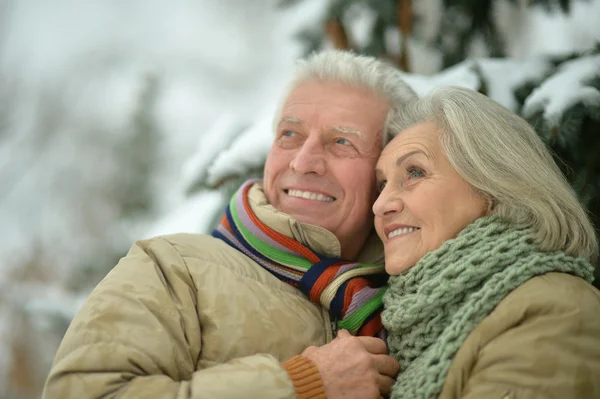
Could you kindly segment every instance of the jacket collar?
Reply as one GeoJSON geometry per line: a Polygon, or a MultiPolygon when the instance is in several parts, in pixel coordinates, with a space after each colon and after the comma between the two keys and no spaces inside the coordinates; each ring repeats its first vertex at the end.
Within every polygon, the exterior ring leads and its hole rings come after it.
{"type": "MultiPolygon", "coordinates": [[[[327,257],[340,257],[341,251],[340,243],[334,234],[324,228],[314,225],[299,222],[287,214],[279,211],[268,202],[261,183],[256,183],[250,190],[248,195],[250,205],[255,214],[261,221],[280,233],[285,235],[309,247],[315,251],[327,257]]],[[[379,264],[383,264],[384,258],[383,244],[373,229],[356,260],[362,263],[379,264]]]]}

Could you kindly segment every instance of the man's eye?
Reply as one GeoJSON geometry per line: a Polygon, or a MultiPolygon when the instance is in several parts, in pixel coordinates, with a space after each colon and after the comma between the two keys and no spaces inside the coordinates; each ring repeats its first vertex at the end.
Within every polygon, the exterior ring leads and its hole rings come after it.
{"type": "Polygon", "coordinates": [[[338,144],[347,145],[351,145],[351,142],[348,140],[344,138],[337,138],[335,142],[338,144]]]}
{"type": "Polygon", "coordinates": [[[385,181],[381,181],[377,183],[377,190],[380,194],[382,192],[385,187],[387,182],[385,181]]]}
{"type": "Polygon", "coordinates": [[[282,132],[281,136],[289,137],[293,137],[295,134],[296,133],[288,130],[286,130],[282,132]]]}

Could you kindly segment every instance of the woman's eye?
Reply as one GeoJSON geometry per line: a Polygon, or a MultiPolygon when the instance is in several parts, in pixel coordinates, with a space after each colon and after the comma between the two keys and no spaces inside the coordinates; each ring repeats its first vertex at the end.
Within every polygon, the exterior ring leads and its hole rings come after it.
{"type": "Polygon", "coordinates": [[[337,138],[335,142],[338,144],[347,145],[351,145],[351,142],[348,140],[344,138],[337,138]]]}
{"type": "Polygon", "coordinates": [[[424,177],[425,176],[425,172],[421,169],[416,167],[408,167],[407,170],[408,177],[412,179],[424,177]]]}
{"type": "Polygon", "coordinates": [[[377,183],[377,189],[379,193],[381,193],[385,187],[386,183],[386,181],[381,181],[377,183]]]}

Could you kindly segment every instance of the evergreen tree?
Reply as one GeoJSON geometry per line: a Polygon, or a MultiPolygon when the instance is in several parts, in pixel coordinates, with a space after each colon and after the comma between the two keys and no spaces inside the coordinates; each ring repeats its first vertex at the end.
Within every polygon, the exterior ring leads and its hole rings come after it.
{"type": "MultiPolygon", "coordinates": [[[[416,2],[409,0],[334,0],[329,3],[326,19],[299,34],[299,40],[304,42],[307,53],[328,46],[376,56],[396,64],[408,83],[426,82],[430,88],[438,84],[464,84],[460,79],[468,76],[472,87],[512,109],[528,120],[551,149],[559,165],[568,178],[577,194],[588,209],[599,234],[600,232],[600,154],[600,107],[600,44],[584,53],[576,53],[559,57],[533,57],[527,60],[506,59],[505,44],[499,32],[494,12],[498,2],[493,0],[442,0],[443,12],[435,35],[427,39],[423,31],[422,17],[415,13],[416,2]],[[426,77],[411,73],[408,46],[409,40],[423,41],[441,53],[441,71],[435,75],[426,77]],[[360,41],[351,35],[352,22],[361,16],[368,16],[367,33],[360,41]],[[476,41],[484,44],[488,58],[469,58],[470,50],[476,41]],[[398,40],[389,40],[394,34],[398,40]]],[[[541,6],[548,11],[569,13],[574,2],[583,0],[534,0],[527,3],[529,7],[541,6]]],[[[228,176],[228,181],[238,182],[249,176],[256,176],[259,164],[235,176],[228,176]]],[[[303,0],[281,0],[280,7],[292,7],[303,0]]],[[[207,180],[203,179],[203,187],[219,188],[207,180]]],[[[597,267],[596,285],[600,287],[600,267],[597,267]]],[[[230,191],[234,184],[228,184],[226,189],[230,191]]],[[[519,0],[509,0],[516,6],[519,0]]]]}
{"type": "MultiPolygon", "coordinates": [[[[595,48],[584,54],[574,54],[556,59],[548,59],[554,65],[546,75],[524,82],[513,90],[518,105],[515,110],[528,120],[552,150],[559,165],[568,178],[576,192],[591,214],[596,230],[600,234],[600,134],[600,42],[595,48]],[[567,95],[571,101],[555,111],[548,109],[555,95],[567,95]]],[[[325,40],[329,40],[337,47],[395,60],[401,70],[409,71],[405,45],[400,59],[393,58],[393,50],[386,47],[386,34],[396,23],[404,39],[411,36],[419,36],[418,19],[412,16],[412,0],[336,0],[331,3],[326,24],[326,34],[320,37],[310,32],[303,33],[300,39],[309,41],[308,49],[320,48],[325,40]],[[354,48],[349,40],[343,23],[344,19],[357,5],[368,9],[376,17],[371,26],[370,44],[354,48]],[[418,27],[413,33],[412,24],[418,27]]],[[[442,52],[443,68],[452,67],[468,58],[468,51],[474,39],[478,37],[483,38],[490,57],[504,57],[506,52],[493,16],[496,0],[443,0],[444,11],[435,38],[434,46],[442,52]]],[[[559,9],[569,14],[572,0],[535,0],[528,2],[529,6],[542,6],[548,11],[559,9]]],[[[485,94],[489,78],[479,73],[480,83],[479,90],[485,94]]],[[[600,287],[600,264],[599,260],[596,275],[596,285],[600,287]]],[[[281,6],[291,6],[295,1],[284,1],[281,6]]],[[[509,0],[516,5],[519,0],[509,0]]]]}

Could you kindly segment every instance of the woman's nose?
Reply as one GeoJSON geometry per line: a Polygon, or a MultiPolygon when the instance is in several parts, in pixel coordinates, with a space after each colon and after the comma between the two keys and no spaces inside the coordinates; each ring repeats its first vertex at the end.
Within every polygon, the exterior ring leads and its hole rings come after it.
{"type": "Polygon", "coordinates": [[[385,188],[380,194],[374,203],[372,208],[374,215],[381,218],[388,217],[396,213],[401,212],[403,208],[403,204],[399,197],[390,191],[393,191],[385,188]]]}

